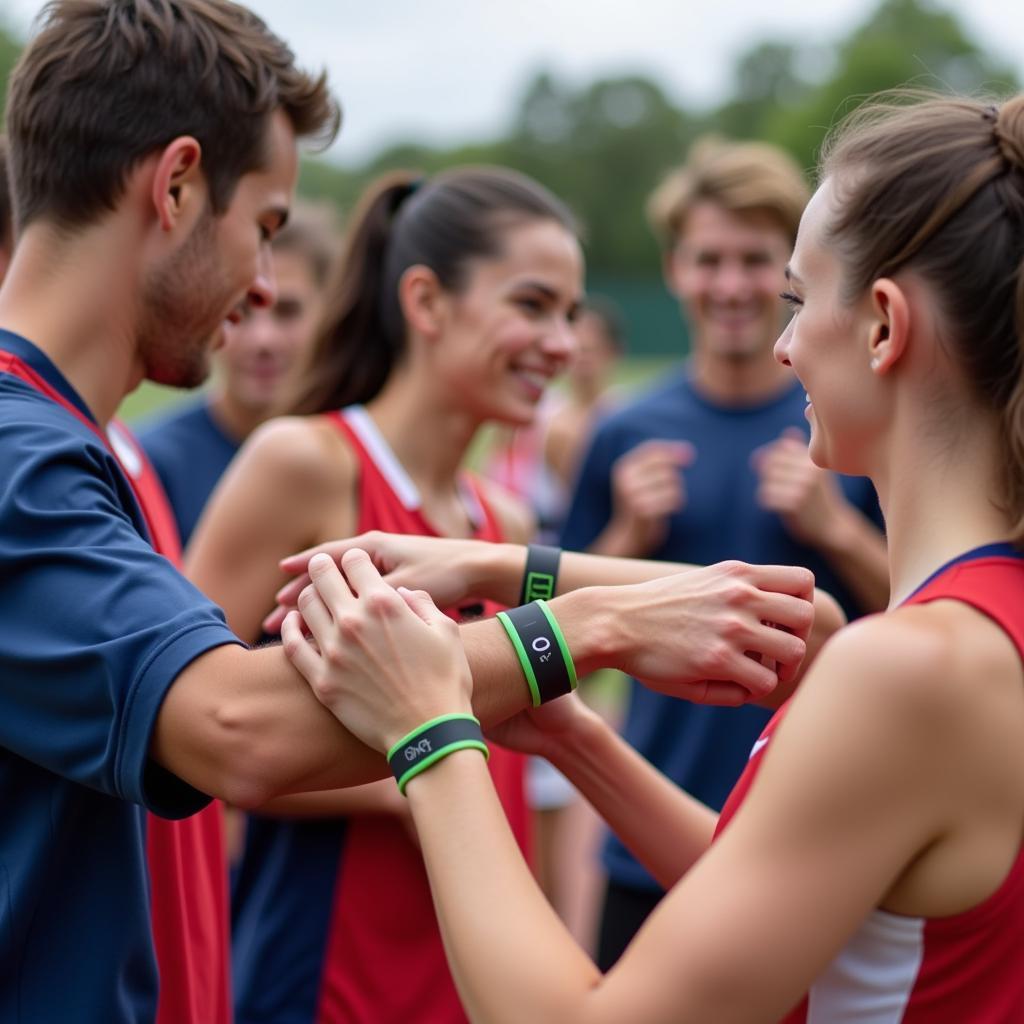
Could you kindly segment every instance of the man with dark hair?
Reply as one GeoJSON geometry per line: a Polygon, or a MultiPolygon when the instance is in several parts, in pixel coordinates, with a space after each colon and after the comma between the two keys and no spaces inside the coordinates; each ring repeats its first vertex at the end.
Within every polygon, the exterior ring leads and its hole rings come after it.
{"type": "Polygon", "coordinates": [[[339,112],[323,81],[296,70],[289,51],[250,11],[220,0],[85,2],[50,3],[10,80],[7,116],[10,171],[19,244],[0,298],[0,454],[6,486],[0,502],[0,543],[7,566],[0,662],[0,798],[8,827],[0,831],[0,949],[0,1020],[229,1021],[226,900],[219,814],[207,792],[250,803],[266,792],[299,787],[351,749],[333,781],[340,785],[366,774],[369,761],[340,730],[328,729],[280,651],[245,653],[215,610],[150,545],[175,557],[176,534],[150,478],[116,456],[106,433],[118,403],[144,377],[180,386],[201,382],[226,318],[236,318],[244,300],[263,306],[274,298],[267,242],[287,218],[296,172],[296,137],[334,134],[339,112]],[[231,688],[250,699],[250,715],[226,699],[231,688]],[[310,722],[319,752],[308,759],[310,722]]]}

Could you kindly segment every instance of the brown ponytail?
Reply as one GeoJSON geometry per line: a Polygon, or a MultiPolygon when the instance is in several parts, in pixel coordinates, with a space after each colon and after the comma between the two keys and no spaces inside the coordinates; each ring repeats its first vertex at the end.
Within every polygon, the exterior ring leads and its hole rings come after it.
{"type": "Polygon", "coordinates": [[[399,207],[412,193],[420,177],[408,172],[396,172],[378,180],[363,196],[347,231],[339,271],[327,290],[327,305],[321,328],[298,377],[293,396],[285,404],[290,414],[310,414],[370,400],[383,386],[400,353],[401,341],[384,323],[380,298],[384,288],[385,258],[392,222],[399,207]]]}
{"type": "Polygon", "coordinates": [[[514,171],[493,167],[451,169],[422,184],[417,176],[406,171],[381,178],[366,193],[351,220],[344,252],[333,284],[328,289],[328,307],[315,342],[284,411],[294,414],[314,414],[374,399],[405,352],[406,327],[398,296],[400,279],[409,266],[420,265],[430,268],[446,290],[456,293],[465,286],[470,261],[500,256],[504,232],[510,225],[529,220],[554,220],[576,233],[575,221],[566,207],[540,184],[514,171]]]}
{"type": "Polygon", "coordinates": [[[1002,416],[1004,455],[1003,501],[1013,521],[1012,538],[1024,544],[1024,95],[1000,105],[903,91],[883,95],[855,112],[826,144],[820,174],[833,180],[838,203],[826,237],[837,248],[844,265],[847,298],[858,296],[876,279],[908,268],[930,283],[946,324],[946,336],[978,397],[1002,416]]]}

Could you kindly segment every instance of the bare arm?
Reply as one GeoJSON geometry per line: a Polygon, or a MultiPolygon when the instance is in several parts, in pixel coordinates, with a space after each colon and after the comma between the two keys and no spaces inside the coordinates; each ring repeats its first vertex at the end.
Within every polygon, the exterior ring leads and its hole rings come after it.
{"type": "MultiPolygon", "coordinates": [[[[324,522],[329,516],[336,529],[351,505],[356,469],[345,448],[332,437],[317,418],[290,418],[269,421],[254,433],[239,452],[212,495],[186,552],[186,574],[204,593],[223,608],[229,624],[238,636],[250,643],[259,639],[262,619],[273,605],[273,594],[284,580],[277,562],[297,547],[313,543],[324,535],[324,522]]],[[[355,527],[354,516],[348,532],[355,527]]]]}
{"type": "Polygon", "coordinates": [[[525,711],[489,730],[488,736],[507,747],[527,753],[543,756],[564,773],[615,833],[665,889],[669,889],[709,847],[718,815],[680,789],[617,735],[600,716],[588,708],[575,694],[541,707],[525,711]]]}
{"type": "MultiPolygon", "coordinates": [[[[376,532],[322,545],[283,560],[284,570],[301,574],[278,593],[279,607],[267,621],[279,630],[281,620],[310,581],[305,569],[313,553],[326,553],[336,560],[353,547],[366,551],[391,585],[426,590],[439,606],[446,607],[471,599],[491,599],[508,605],[518,602],[527,551],[519,545],[420,537],[407,537],[376,532]]],[[[608,557],[576,552],[562,552],[556,593],[564,595],[589,586],[621,586],[639,584],[694,571],[695,567],[683,564],[608,557]]],[[[808,638],[811,655],[846,621],[840,608],[829,595],[814,591],[814,627],[808,638]]],[[[764,702],[774,706],[791,693],[791,685],[770,698],[766,693],[764,702]]],[[[800,674],[784,672],[781,681],[792,684],[800,674]]],[[[708,620],[706,640],[714,636],[716,627],[708,620]]],[[[656,635],[651,642],[664,642],[664,636],[656,635]]],[[[699,636],[691,636],[695,646],[701,643],[699,636]]],[[[684,587],[686,581],[679,580],[677,586],[684,587]]]]}

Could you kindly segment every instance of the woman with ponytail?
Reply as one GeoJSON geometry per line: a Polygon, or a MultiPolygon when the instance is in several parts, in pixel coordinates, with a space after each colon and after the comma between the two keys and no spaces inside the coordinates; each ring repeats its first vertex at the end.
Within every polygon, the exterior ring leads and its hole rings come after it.
{"type": "MultiPolygon", "coordinates": [[[[999,104],[901,94],[871,102],[841,127],[824,152],[820,184],[803,217],[786,279],[793,315],[775,350],[807,388],[812,457],[819,466],[873,478],[887,522],[892,600],[888,612],[862,619],[828,640],[793,698],[767,726],[720,817],[667,784],[572,697],[506,722],[521,747],[548,756],[602,812],[669,891],[610,974],[602,976],[555,918],[497,818],[493,791],[476,750],[459,750],[409,781],[407,790],[452,968],[471,1019],[488,1024],[662,1024],[784,1021],[788,1024],[1020,1024],[1024,1019],[1024,183],[1024,96],[999,104]]],[[[431,715],[466,711],[469,687],[463,656],[431,633],[432,607],[422,595],[406,594],[403,611],[379,628],[393,646],[439,667],[429,672],[367,662],[367,679],[342,680],[302,636],[294,611],[284,622],[285,648],[323,701],[368,744],[383,749],[431,715]]],[[[357,539],[396,584],[430,563],[422,540],[399,552],[387,537],[357,539]]],[[[322,561],[300,611],[317,638],[345,583],[322,561]]],[[[344,564],[358,594],[380,587],[366,558],[348,553],[344,564]]],[[[447,544],[452,564],[467,564],[468,552],[447,544]]]]}
{"type": "MultiPolygon", "coordinates": [[[[373,529],[449,537],[528,541],[530,518],[517,503],[464,471],[465,454],[485,422],[527,425],[551,378],[563,369],[572,351],[571,323],[582,294],[582,259],[572,218],[564,206],[538,184],[509,170],[469,168],[447,171],[426,182],[409,174],[390,174],[372,186],[348,224],[347,243],[322,326],[283,417],[264,426],[246,444],[211,501],[189,549],[193,580],[223,608],[237,635],[255,641],[283,577],[276,565],[283,556],[308,545],[373,529]]],[[[284,1021],[348,1024],[456,1024],[466,1019],[447,968],[426,877],[405,800],[390,780],[350,790],[288,797],[250,817],[246,845],[234,879],[233,930],[237,1022],[284,1021]]],[[[523,789],[523,756],[495,748],[489,768],[512,834],[525,852],[528,820],[523,789]]],[[[448,609],[453,618],[493,614],[497,606],[448,609]]]]}

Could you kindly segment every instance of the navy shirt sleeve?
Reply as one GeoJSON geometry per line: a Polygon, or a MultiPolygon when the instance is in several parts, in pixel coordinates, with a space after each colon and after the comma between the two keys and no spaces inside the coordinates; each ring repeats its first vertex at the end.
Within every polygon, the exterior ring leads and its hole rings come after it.
{"type": "Polygon", "coordinates": [[[4,626],[0,647],[0,746],[62,777],[139,804],[164,817],[183,817],[201,808],[209,799],[149,760],[148,749],[156,718],[168,688],[191,661],[213,647],[238,641],[228,629],[222,614],[149,545],[135,498],[114,457],[88,429],[27,400],[24,417],[0,425],[0,463],[6,484],[0,496],[0,560],[6,573],[0,603],[4,626]]]}

